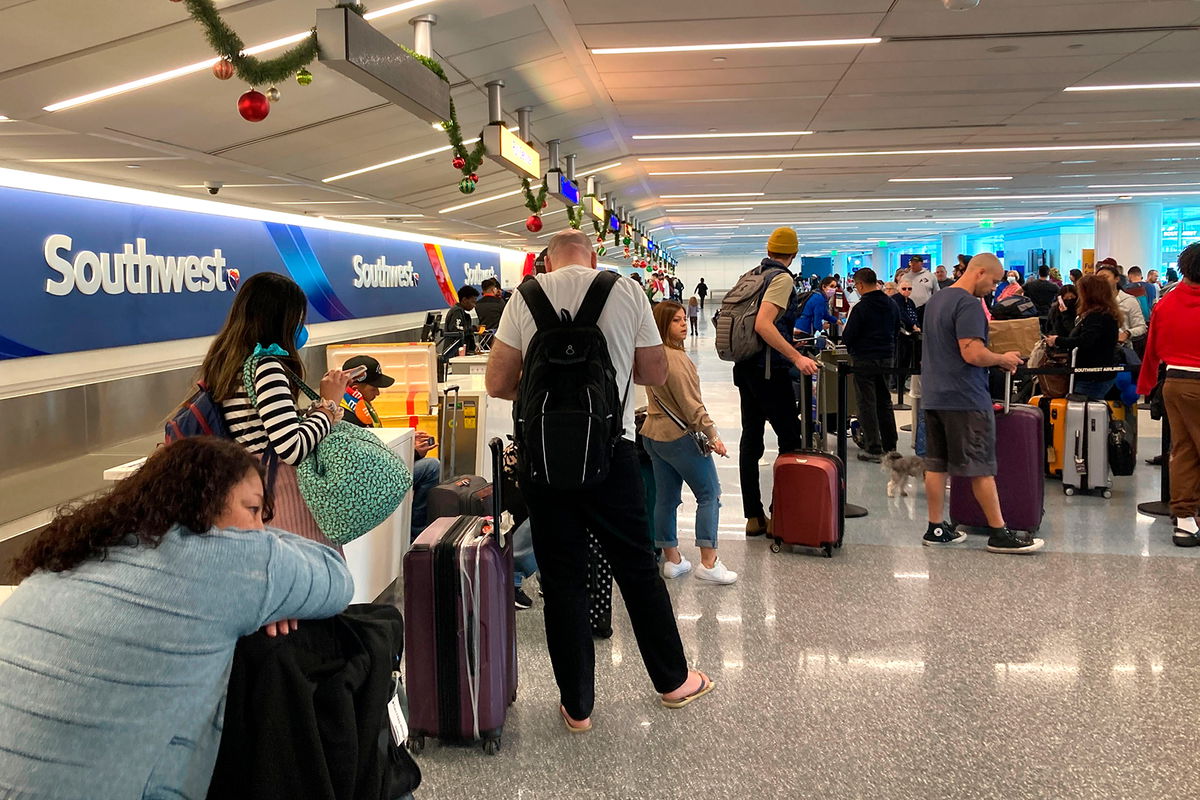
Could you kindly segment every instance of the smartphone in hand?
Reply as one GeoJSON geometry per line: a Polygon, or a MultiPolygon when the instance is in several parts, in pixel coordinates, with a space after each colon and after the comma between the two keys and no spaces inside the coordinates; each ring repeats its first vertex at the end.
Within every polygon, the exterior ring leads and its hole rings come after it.
{"type": "Polygon", "coordinates": [[[360,365],[347,372],[347,376],[350,382],[357,382],[367,375],[368,368],[364,365],[360,365]]]}

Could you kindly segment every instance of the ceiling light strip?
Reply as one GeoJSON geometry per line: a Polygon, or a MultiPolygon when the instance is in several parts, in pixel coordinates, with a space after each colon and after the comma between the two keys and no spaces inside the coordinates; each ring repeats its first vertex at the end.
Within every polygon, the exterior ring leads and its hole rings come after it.
{"type": "Polygon", "coordinates": [[[690,194],[674,194],[660,195],[659,199],[663,200],[670,199],[705,198],[730,197],[760,197],[766,194],[763,192],[744,192],[742,193],[712,193],[690,194]]]}
{"type": "Polygon", "coordinates": [[[1200,82],[1183,82],[1181,83],[1157,83],[1135,84],[1099,85],[1090,85],[1066,87],[1063,92],[1092,92],[1115,91],[1148,90],[1187,89],[1200,88],[1200,82]]]}
{"type": "MultiPolygon", "coordinates": [[[[42,109],[48,112],[61,111],[165,82],[209,69],[220,59],[211,58],[206,60],[145,77],[48,105],[42,109]]],[[[256,55],[299,42],[312,35],[309,30],[282,38],[250,47],[242,51],[246,55],[256,55]]],[[[377,19],[434,2],[434,0],[409,0],[411,1],[387,7],[363,15],[366,20],[377,19]]]]}
{"type": "MultiPolygon", "coordinates": [[[[938,197],[871,198],[835,198],[756,201],[755,205],[812,205],[905,202],[915,203],[938,202],[970,202],[980,199],[975,197],[966,197],[942,196],[938,197]]],[[[1115,191],[1106,193],[1049,195],[1021,195],[989,196],[988,200],[1056,202],[1070,200],[1098,200],[1118,197],[1115,191]]],[[[1121,197],[1143,197],[1200,194],[1197,190],[1186,192],[1148,192],[1121,194],[1121,197]]],[[[728,203],[706,203],[700,205],[713,206],[736,205],[736,201],[728,203]]]]}
{"type": "Polygon", "coordinates": [[[480,205],[520,194],[524,189],[515,190],[494,195],[484,198],[453,206],[444,209],[440,209],[438,213],[442,214],[480,205]]]}
{"type": "Polygon", "coordinates": [[[594,55],[606,55],[717,51],[834,46],[856,46],[878,44],[883,40],[878,37],[765,42],[721,43],[684,45],[604,48],[594,48],[589,51],[594,55]]]}
{"type": "Polygon", "coordinates": [[[1200,149],[1200,142],[1182,142],[1129,143],[1090,145],[1085,144],[1037,146],[956,148],[862,151],[816,152],[801,152],[683,156],[661,156],[639,157],[638,162],[714,161],[731,160],[757,160],[807,158],[824,158],[870,156],[1017,153],[1125,150],[1168,149],[1200,149]]]}
{"type": "Polygon", "coordinates": [[[676,171],[651,172],[647,173],[650,176],[680,176],[742,174],[778,173],[785,171],[781,168],[763,168],[759,169],[742,169],[720,170],[676,171]]]}
{"type": "Polygon", "coordinates": [[[708,133],[633,135],[632,140],[673,140],[706,139],[738,138],[800,136],[814,135],[814,131],[766,131],[762,132],[708,133]]]}
{"type": "Polygon", "coordinates": [[[912,182],[979,182],[1008,181],[1013,180],[1013,176],[994,176],[990,177],[931,177],[909,178],[895,178],[889,179],[889,182],[903,183],[912,182]]]}

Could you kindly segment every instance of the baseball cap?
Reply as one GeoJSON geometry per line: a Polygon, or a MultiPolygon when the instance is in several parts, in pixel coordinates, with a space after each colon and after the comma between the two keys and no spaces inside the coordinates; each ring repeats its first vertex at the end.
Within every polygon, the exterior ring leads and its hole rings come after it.
{"type": "Polygon", "coordinates": [[[391,387],[396,380],[382,372],[379,362],[373,357],[363,355],[350,358],[343,365],[342,370],[350,370],[364,365],[367,370],[366,374],[357,382],[370,385],[380,389],[391,387]]]}

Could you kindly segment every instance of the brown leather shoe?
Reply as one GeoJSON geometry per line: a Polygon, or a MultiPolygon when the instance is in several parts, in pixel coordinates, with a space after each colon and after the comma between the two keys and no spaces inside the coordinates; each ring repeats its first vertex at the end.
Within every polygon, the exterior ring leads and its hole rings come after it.
{"type": "Polygon", "coordinates": [[[746,525],[746,537],[752,537],[762,536],[770,531],[770,523],[767,518],[762,516],[754,517],[748,519],[746,525]]]}

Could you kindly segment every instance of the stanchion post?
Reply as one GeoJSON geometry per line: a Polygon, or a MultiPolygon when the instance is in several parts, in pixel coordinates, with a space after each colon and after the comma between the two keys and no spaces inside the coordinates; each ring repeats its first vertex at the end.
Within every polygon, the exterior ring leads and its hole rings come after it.
{"type": "Polygon", "coordinates": [[[837,367],[837,389],[838,407],[836,415],[837,427],[836,433],[837,447],[837,455],[845,465],[847,459],[847,451],[846,430],[848,426],[848,378],[850,373],[851,365],[845,362],[838,362],[837,367]]]}
{"type": "Polygon", "coordinates": [[[1164,414],[1162,421],[1162,442],[1161,446],[1162,462],[1160,480],[1160,499],[1139,504],[1136,509],[1141,513],[1154,516],[1170,517],[1170,476],[1169,457],[1171,446],[1171,431],[1168,417],[1164,414]]]}

